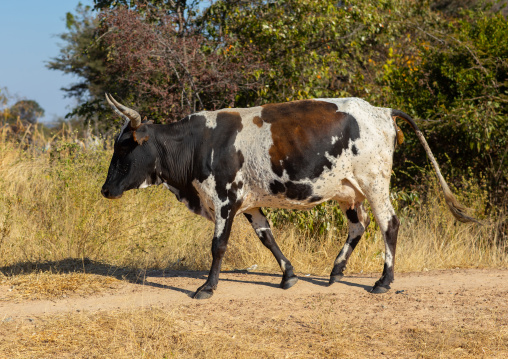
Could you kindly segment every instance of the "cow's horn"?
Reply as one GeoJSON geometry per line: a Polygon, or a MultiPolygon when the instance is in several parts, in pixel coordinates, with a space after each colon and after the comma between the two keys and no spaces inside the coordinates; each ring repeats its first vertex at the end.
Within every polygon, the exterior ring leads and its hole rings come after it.
{"type": "Polygon", "coordinates": [[[112,106],[116,113],[129,119],[131,128],[136,129],[141,125],[141,118],[140,114],[136,111],[125,106],[119,103],[115,100],[111,94],[106,93],[106,98],[109,104],[112,106]]]}

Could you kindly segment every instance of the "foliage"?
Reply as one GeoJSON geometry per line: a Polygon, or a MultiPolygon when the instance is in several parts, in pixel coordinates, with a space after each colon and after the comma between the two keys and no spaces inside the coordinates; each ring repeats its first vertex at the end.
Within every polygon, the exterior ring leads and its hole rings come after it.
{"type": "Polygon", "coordinates": [[[0,108],[4,108],[5,107],[7,103],[9,98],[9,94],[7,88],[1,88],[0,86],[0,108]]]}
{"type": "Polygon", "coordinates": [[[32,100],[20,100],[15,103],[9,110],[11,119],[15,119],[19,118],[20,120],[29,122],[33,124],[38,122],[39,118],[44,116],[44,110],[36,101],[32,100]]]}
{"type": "Polygon", "coordinates": [[[10,106],[8,104],[13,100],[13,96],[10,95],[7,88],[0,88],[0,125],[4,123],[8,123],[12,124],[20,121],[27,123],[36,124],[40,117],[44,116],[44,110],[35,100],[18,100],[14,105],[10,106]]]}
{"type": "Polygon", "coordinates": [[[122,98],[131,100],[142,113],[162,122],[179,120],[190,113],[205,109],[211,110],[235,106],[235,96],[256,87],[257,82],[249,77],[252,66],[258,62],[247,51],[237,52],[232,44],[210,40],[198,33],[191,27],[184,30],[178,27],[179,21],[175,14],[168,14],[164,11],[151,11],[151,17],[156,15],[157,23],[150,22],[136,11],[121,8],[116,10],[106,11],[101,14],[101,42],[107,51],[106,70],[112,80],[108,90],[117,94],[122,98]]]}
{"type": "Polygon", "coordinates": [[[107,53],[100,47],[94,44],[99,23],[97,17],[92,14],[90,7],[78,4],[75,14],[66,13],[66,26],[68,31],[60,35],[63,44],[60,50],[60,54],[47,63],[47,68],[74,75],[81,80],[66,88],[62,88],[67,97],[74,97],[80,102],[80,106],[74,109],[66,118],[79,117],[90,119],[96,119],[101,116],[104,110],[103,98],[106,87],[110,80],[105,70],[104,60],[107,53]]]}
{"type": "MultiPolygon", "coordinates": [[[[69,262],[92,263],[102,272],[120,276],[140,270],[184,268],[198,270],[208,269],[211,261],[210,248],[214,224],[190,211],[162,186],[158,186],[126,192],[121,200],[107,200],[100,194],[100,187],[105,179],[112,151],[103,140],[96,146],[81,146],[81,139],[72,134],[61,136],[47,149],[41,151],[36,145],[22,149],[17,142],[5,137],[5,133],[0,131],[0,282],[3,274],[54,265],[56,272],[69,262]]],[[[506,267],[508,262],[506,234],[500,230],[504,216],[485,213],[485,189],[469,183],[460,200],[474,209],[485,225],[450,225],[453,218],[439,192],[437,183],[430,181],[428,195],[423,199],[411,193],[395,192],[393,199],[401,224],[396,266],[400,271],[417,270],[424,268],[446,268],[479,266],[506,267]]],[[[332,201],[321,205],[312,211],[272,211],[268,216],[276,219],[274,234],[280,247],[301,273],[330,274],[333,261],[347,235],[347,228],[342,225],[344,217],[332,201]],[[330,225],[323,225],[325,219],[330,225]]],[[[261,242],[244,216],[237,216],[222,268],[241,269],[257,263],[262,270],[279,271],[279,265],[261,242]]],[[[382,252],[383,242],[380,230],[372,223],[352,255],[348,265],[348,271],[380,271],[383,264],[382,252]]]]}
{"type": "Polygon", "coordinates": [[[333,201],[329,201],[321,204],[307,211],[301,210],[267,209],[265,211],[267,217],[275,228],[282,228],[288,225],[296,226],[301,233],[310,237],[319,237],[324,235],[328,232],[333,232],[342,229],[347,225],[347,221],[338,204],[333,201]]]}
{"type": "Polygon", "coordinates": [[[81,105],[70,114],[84,116],[89,119],[95,116],[101,117],[101,123],[109,129],[117,120],[104,102],[104,92],[111,92],[123,103],[137,108],[141,114],[162,122],[178,120],[188,114],[199,110],[220,108],[235,105],[235,95],[255,89],[259,81],[250,75],[251,69],[258,61],[245,49],[237,52],[227,39],[219,41],[205,37],[198,27],[196,1],[157,2],[135,1],[129,2],[131,9],[121,6],[123,2],[96,1],[96,9],[100,11],[98,16],[93,16],[89,7],[78,6],[77,15],[67,14],[69,32],[60,36],[68,44],[61,49],[61,55],[48,64],[49,68],[77,74],[83,81],[69,88],[63,89],[68,95],[82,99],[81,105]]]}
{"type": "MultiPolygon", "coordinates": [[[[406,55],[395,50],[385,78],[394,106],[398,106],[415,117],[429,119],[422,126],[439,161],[447,167],[447,172],[455,171],[464,176],[469,167],[474,176],[484,175],[488,178],[492,202],[502,204],[508,190],[507,152],[508,148],[508,55],[508,23],[506,18],[499,13],[491,14],[478,9],[462,12],[460,18],[440,22],[435,28],[425,30],[417,27],[414,44],[409,44],[414,54],[406,55]]],[[[422,163],[424,155],[418,142],[410,139],[398,156],[407,161],[422,163]]],[[[413,179],[416,172],[409,171],[413,179]]]]}
{"type": "Polygon", "coordinates": [[[240,44],[252,44],[265,62],[269,64],[265,86],[256,94],[266,102],[279,102],[300,99],[320,97],[368,96],[374,86],[375,66],[371,59],[380,56],[388,50],[382,40],[390,35],[392,29],[388,26],[392,1],[354,1],[339,2],[330,0],[324,1],[293,0],[289,1],[219,1],[210,8],[208,32],[214,36],[234,35],[240,44]]]}

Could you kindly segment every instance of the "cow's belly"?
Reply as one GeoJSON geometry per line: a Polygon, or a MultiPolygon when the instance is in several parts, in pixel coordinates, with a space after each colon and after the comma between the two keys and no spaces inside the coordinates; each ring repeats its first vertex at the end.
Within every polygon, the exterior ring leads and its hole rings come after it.
{"type": "Polygon", "coordinates": [[[295,192],[290,192],[288,197],[288,191],[283,193],[273,194],[271,190],[266,190],[266,187],[246,188],[243,195],[242,202],[239,213],[246,211],[251,208],[264,207],[305,210],[310,209],[321,203],[330,200],[335,200],[347,207],[354,207],[356,203],[361,203],[365,198],[353,177],[339,177],[332,180],[328,179],[318,180],[314,182],[306,181],[302,181],[294,182],[295,192]],[[301,192],[298,192],[298,186],[301,186],[301,192]]]}
{"type": "MultiPolygon", "coordinates": [[[[241,204],[238,210],[237,215],[253,208],[263,207],[306,210],[310,209],[319,204],[329,200],[335,200],[347,207],[354,207],[356,203],[362,202],[365,198],[353,177],[341,176],[337,173],[331,173],[313,181],[306,180],[300,181],[288,181],[284,182],[281,178],[273,179],[269,182],[252,181],[244,184],[242,188],[238,193],[237,201],[241,204]],[[269,184],[278,181],[286,190],[275,194],[269,184]]],[[[202,183],[194,181],[194,185],[200,198],[200,211],[193,211],[212,221],[219,206],[229,205],[228,201],[222,201],[210,194],[214,190],[215,181],[211,177],[202,183]]]]}

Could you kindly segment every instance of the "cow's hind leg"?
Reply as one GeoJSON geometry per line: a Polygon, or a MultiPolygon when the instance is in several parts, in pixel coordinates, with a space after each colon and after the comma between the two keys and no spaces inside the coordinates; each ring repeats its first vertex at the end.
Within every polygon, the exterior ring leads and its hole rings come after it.
{"type": "Polygon", "coordinates": [[[293,267],[288,259],[283,255],[274,238],[268,221],[260,208],[255,208],[243,213],[251,224],[262,243],[270,250],[276,259],[283,273],[283,277],[281,282],[280,287],[284,289],[288,289],[294,285],[298,280],[297,276],[293,273],[293,267]]]}
{"type": "Polygon", "coordinates": [[[346,242],[336,258],[334,262],[334,266],[330,276],[329,285],[330,285],[341,280],[343,276],[343,272],[346,267],[348,259],[358,243],[370,222],[368,214],[361,203],[357,204],[355,208],[348,208],[348,204],[341,204],[341,210],[345,213],[348,220],[348,229],[349,227],[348,236],[346,242]]]}
{"type": "Polygon", "coordinates": [[[385,293],[390,289],[390,285],[394,279],[394,261],[395,257],[398,231],[400,223],[390,202],[388,188],[380,194],[368,194],[367,198],[371,206],[371,208],[377,223],[381,230],[385,244],[385,261],[382,275],[371,290],[371,293],[385,293]]]}

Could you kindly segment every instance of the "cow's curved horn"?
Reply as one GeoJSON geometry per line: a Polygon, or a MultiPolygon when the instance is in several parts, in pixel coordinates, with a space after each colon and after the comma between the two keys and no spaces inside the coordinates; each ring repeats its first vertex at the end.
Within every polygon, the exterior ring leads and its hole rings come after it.
{"type": "Polygon", "coordinates": [[[131,128],[136,129],[141,125],[141,118],[140,114],[136,111],[121,104],[116,101],[111,94],[106,93],[106,98],[109,104],[112,106],[116,113],[130,120],[130,124],[131,128]]]}

